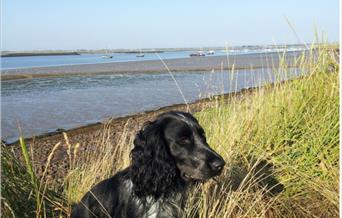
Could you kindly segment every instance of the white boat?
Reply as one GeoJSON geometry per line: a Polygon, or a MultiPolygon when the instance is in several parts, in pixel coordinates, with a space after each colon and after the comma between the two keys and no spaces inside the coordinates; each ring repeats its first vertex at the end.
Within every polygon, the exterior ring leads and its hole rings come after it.
{"type": "Polygon", "coordinates": [[[113,55],[109,54],[108,50],[107,49],[105,54],[101,56],[103,59],[109,59],[113,58],[113,55]]]}
{"type": "Polygon", "coordinates": [[[205,56],[205,53],[202,51],[198,51],[194,53],[189,54],[191,55],[189,56],[205,56]]]}
{"type": "Polygon", "coordinates": [[[137,57],[144,57],[145,54],[144,53],[140,53],[135,56],[137,57]]]}
{"type": "Polygon", "coordinates": [[[215,53],[215,51],[213,50],[211,50],[207,52],[207,55],[214,55],[215,53]]]}
{"type": "Polygon", "coordinates": [[[102,55],[101,57],[104,59],[109,59],[114,57],[111,55],[102,55]]]}

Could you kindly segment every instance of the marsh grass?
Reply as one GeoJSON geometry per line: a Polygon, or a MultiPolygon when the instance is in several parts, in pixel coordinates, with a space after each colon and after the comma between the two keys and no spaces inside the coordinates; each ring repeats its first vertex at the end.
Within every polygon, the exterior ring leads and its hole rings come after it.
{"type": "MultiPolygon", "coordinates": [[[[126,126],[130,122],[129,119],[116,145],[113,145],[110,139],[112,132],[110,125],[105,126],[102,133],[95,146],[88,152],[81,157],[77,157],[74,151],[73,161],[74,165],[70,169],[69,173],[66,178],[64,190],[70,205],[79,201],[84,194],[93,186],[100,181],[108,178],[120,170],[129,165],[129,154],[133,144],[134,133],[128,131],[126,126]],[[82,158],[82,161],[77,162],[76,158],[82,158]]],[[[71,149],[75,151],[75,147],[68,143],[71,149]]]]}
{"type": "MultiPolygon", "coordinates": [[[[339,84],[338,75],[339,67],[336,50],[324,47],[314,47],[295,61],[297,65],[306,74],[298,79],[264,86],[246,94],[242,97],[231,95],[228,100],[220,97],[212,97],[212,107],[194,114],[205,130],[209,144],[224,157],[227,164],[221,176],[202,185],[196,186],[191,192],[185,208],[184,217],[334,217],[339,217],[339,84]]],[[[22,149],[26,165],[22,165],[7,149],[2,148],[2,195],[1,199],[2,213],[9,217],[48,217],[69,216],[72,204],[76,203],[92,186],[129,165],[129,154],[135,134],[126,125],[118,142],[115,146],[110,139],[112,132],[110,125],[106,125],[95,146],[84,152],[79,152],[79,144],[70,144],[67,135],[64,135],[70,167],[62,185],[55,187],[47,186],[44,177],[37,179],[25,145],[22,149]]],[[[284,71],[289,70],[284,56],[280,67],[272,70],[284,71]]],[[[231,80],[226,83],[234,86],[231,80]]]]}
{"type": "MultiPolygon", "coordinates": [[[[236,173],[241,175],[224,175],[220,180],[233,180],[240,177],[247,178],[247,174],[252,174],[253,164],[250,160],[250,156],[266,160],[274,166],[273,174],[285,188],[276,198],[271,198],[257,190],[241,188],[242,193],[233,191],[228,194],[229,201],[226,205],[225,211],[232,211],[231,216],[263,217],[269,213],[274,214],[279,212],[287,217],[337,217],[339,201],[338,187],[339,183],[339,130],[338,77],[337,73],[326,73],[322,72],[294,81],[275,87],[272,91],[261,89],[239,103],[232,105],[224,105],[199,113],[198,117],[207,132],[209,143],[224,156],[228,164],[227,173],[236,173]],[[254,200],[243,200],[252,191],[254,200]],[[229,209],[228,205],[234,207],[229,209]]],[[[252,186],[256,181],[252,177],[238,185],[238,189],[244,186],[252,186]]],[[[211,206],[205,208],[214,209],[211,206]]],[[[217,199],[216,195],[212,200],[217,199]]]]}
{"type": "Polygon", "coordinates": [[[1,213],[2,217],[59,217],[62,213],[66,214],[64,210],[63,204],[65,204],[64,196],[52,187],[48,187],[45,178],[47,168],[49,167],[52,156],[59,144],[55,145],[51,153],[48,158],[44,173],[40,178],[37,177],[28,151],[28,147],[22,138],[20,138],[21,149],[25,164],[16,159],[13,153],[2,145],[1,150],[1,213]]]}

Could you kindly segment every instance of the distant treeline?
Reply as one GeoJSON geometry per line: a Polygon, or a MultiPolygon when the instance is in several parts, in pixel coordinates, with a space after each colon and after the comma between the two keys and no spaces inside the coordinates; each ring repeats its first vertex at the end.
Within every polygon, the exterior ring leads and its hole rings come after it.
{"type": "MultiPolygon", "coordinates": [[[[42,56],[65,55],[69,55],[92,54],[115,53],[126,53],[130,54],[145,53],[159,53],[177,51],[182,51],[215,50],[226,50],[226,47],[187,47],[185,48],[158,48],[150,49],[152,48],[132,49],[96,49],[90,50],[86,49],[68,50],[45,50],[35,51],[31,50],[23,51],[2,51],[1,57],[10,57],[31,56],[42,56]]],[[[293,44],[289,45],[283,44],[285,45],[250,45],[234,46],[230,46],[229,49],[237,50],[244,49],[254,49],[273,48],[277,48],[300,47],[304,47],[307,45],[301,44],[293,44]]],[[[325,44],[324,46],[331,46],[339,48],[337,43],[333,43],[328,45],[325,44]]],[[[315,44],[315,46],[319,46],[321,44],[315,44]]]]}
{"type": "Polygon", "coordinates": [[[80,55],[80,53],[76,52],[26,52],[18,53],[12,52],[10,53],[5,53],[1,54],[1,57],[14,57],[31,56],[46,56],[63,55],[80,55]]]}

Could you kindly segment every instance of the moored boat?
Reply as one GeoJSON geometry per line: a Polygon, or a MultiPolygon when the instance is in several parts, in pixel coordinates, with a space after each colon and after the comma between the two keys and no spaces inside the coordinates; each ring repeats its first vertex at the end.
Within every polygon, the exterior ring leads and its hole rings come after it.
{"type": "Polygon", "coordinates": [[[191,53],[190,56],[205,56],[205,53],[202,51],[196,51],[198,52],[191,53]]]}
{"type": "Polygon", "coordinates": [[[105,59],[109,59],[114,57],[111,55],[102,55],[101,57],[105,59]]]}
{"type": "Polygon", "coordinates": [[[215,51],[213,50],[211,50],[207,52],[207,55],[214,55],[215,53],[215,51]]]}

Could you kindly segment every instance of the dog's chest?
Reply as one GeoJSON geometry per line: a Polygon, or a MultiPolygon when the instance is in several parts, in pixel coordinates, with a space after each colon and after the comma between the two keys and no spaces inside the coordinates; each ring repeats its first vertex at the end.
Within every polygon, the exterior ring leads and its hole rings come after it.
{"type": "MultiPolygon", "coordinates": [[[[182,210],[181,204],[182,206],[183,195],[180,193],[176,193],[166,199],[159,199],[156,201],[151,197],[147,197],[144,202],[140,199],[136,197],[130,198],[127,203],[128,203],[128,210],[131,210],[127,213],[133,212],[133,217],[152,218],[165,218],[180,217],[182,210]]],[[[132,190],[132,182],[127,182],[129,183],[125,185],[127,189],[132,190]]]]}
{"type": "Polygon", "coordinates": [[[173,196],[175,197],[165,200],[159,200],[155,202],[149,204],[145,209],[146,213],[145,212],[144,217],[149,218],[154,218],[179,217],[179,216],[181,212],[181,196],[180,194],[177,196],[173,196]]]}

